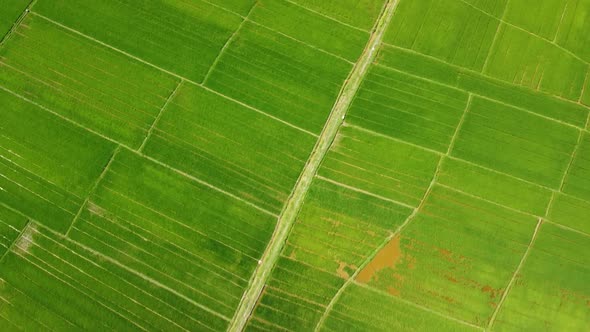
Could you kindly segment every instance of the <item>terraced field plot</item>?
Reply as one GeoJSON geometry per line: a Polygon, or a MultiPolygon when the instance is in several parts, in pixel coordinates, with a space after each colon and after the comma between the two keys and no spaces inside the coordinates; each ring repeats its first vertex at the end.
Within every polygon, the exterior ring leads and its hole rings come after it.
{"type": "Polygon", "coordinates": [[[590,324],[590,114],[590,2],[585,0],[544,0],[534,4],[521,0],[223,0],[81,1],[59,0],[0,0],[0,330],[5,331],[177,331],[412,331],[584,331],[590,324]]]}

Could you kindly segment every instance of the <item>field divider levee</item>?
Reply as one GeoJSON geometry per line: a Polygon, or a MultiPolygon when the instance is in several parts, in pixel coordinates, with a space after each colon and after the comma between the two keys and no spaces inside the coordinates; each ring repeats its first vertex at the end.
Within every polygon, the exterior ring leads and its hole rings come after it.
{"type": "Polygon", "coordinates": [[[79,219],[84,209],[87,205],[91,197],[94,193],[102,180],[105,176],[119,151],[120,151],[121,147],[120,145],[117,145],[112,154],[109,160],[103,169],[101,173],[93,185],[88,194],[86,198],[81,205],[78,211],[72,221],[68,229],[65,234],[66,237],[69,236],[70,231],[72,230],[76,223],[79,219]]]}
{"type": "Polygon", "coordinates": [[[530,242],[519,264],[507,286],[487,326],[486,330],[490,331],[494,324],[497,316],[505,300],[508,296],[513,285],[520,272],[521,269],[530,253],[536,239],[539,231],[544,222],[549,223],[567,230],[573,231],[580,234],[587,235],[586,233],[546,220],[551,212],[556,195],[563,192],[563,189],[570,171],[575,160],[579,149],[582,143],[585,131],[584,130],[580,130],[577,142],[571,154],[570,159],[562,177],[558,189],[553,191],[545,211],[545,216],[539,219],[530,242]]]}
{"type": "MultiPolygon", "coordinates": [[[[4,253],[0,258],[0,263],[3,262],[8,253],[11,252],[18,242],[19,242],[23,235],[27,230],[32,221],[31,220],[28,216],[25,216],[27,219],[25,224],[22,229],[18,235],[10,244],[4,253]]],[[[16,212],[20,214],[20,212],[8,207],[11,210],[16,212]]],[[[5,206],[4,204],[1,205],[5,206]]]]}
{"type": "MultiPolygon", "coordinates": [[[[437,181],[439,173],[441,169],[444,158],[449,156],[454,146],[458,134],[462,127],[465,118],[471,106],[473,95],[469,94],[465,109],[456,127],[453,135],[449,143],[447,150],[444,154],[439,155],[439,160],[432,178],[417,207],[414,208],[410,214],[399,227],[379,244],[359,266],[356,270],[344,283],[333,297],[321,317],[316,326],[315,331],[320,331],[328,316],[332,309],[349,285],[353,283],[358,275],[388,243],[401,233],[415,218],[420,210],[422,209],[431,193],[437,181]]],[[[474,326],[469,323],[461,321],[465,325],[474,326]]]]}
{"type": "Polygon", "coordinates": [[[309,158],[301,173],[289,198],[278,220],[274,232],[264,253],[257,267],[250,280],[249,286],[243,295],[237,310],[228,329],[230,331],[242,331],[245,327],[263,290],[272,270],[275,265],[286,242],[291,229],[302,206],[307,192],[320,165],[335,138],[340,127],[344,121],[345,116],[370,66],[375,59],[384,34],[398,4],[398,0],[390,0],[385,3],[372,31],[364,51],[352,69],[341,89],[323,129],[309,158]]]}
{"type": "Polygon", "coordinates": [[[521,270],[525,263],[536,240],[539,231],[543,223],[543,219],[539,218],[536,226],[528,246],[518,265],[511,278],[494,311],[486,328],[486,331],[490,331],[494,324],[498,314],[503,304],[508,296],[510,291],[519,275],[521,270]]]}
{"type": "Polygon", "coordinates": [[[13,24],[11,28],[4,34],[0,40],[0,48],[18,28],[27,15],[30,13],[32,6],[38,1],[36,0],[31,0],[27,6],[21,14],[13,24]]]}
{"type": "Polygon", "coordinates": [[[143,150],[149,139],[152,135],[155,127],[157,126],[162,115],[167,108],[170,103],[174,98],[180,89],[183,84],[184,80],[180,78],[180,80],[176,87],[171,93],[168,97],[154,120],[147,133],[145,138],[142,143],[138,149],[139,154],[140,152],[141,154],[143,150]]]}
{"type": "Polygon", "coordinates": [[[256,0],[250,8],[246,15],[242,17],[242,20],[238,26],[226,41],[215,58],[213,62],[209,68],[203,80],[202,85],[206,84],[211,74],[215,69],[220,59],[223,55],[228,46],[232,43],[245,23],[248,21],[248,18],[259,2],[256,0]]]}
{"type": "Polygon", "coordinates": [[[30,14],[45,20],[61,28],[80,36],[92,41],[141,63],[174,77],[185,81],[186,82],[200,87],[219,96],[238,104],[249,109],[295,129],[314,137],[319,137],[316,133],[311,132],[263,111],[245,103],[223,94],[206,86],[188,78],[151,63],[145,60],[97,39],[49,18],[32,10],[30,14]]]}

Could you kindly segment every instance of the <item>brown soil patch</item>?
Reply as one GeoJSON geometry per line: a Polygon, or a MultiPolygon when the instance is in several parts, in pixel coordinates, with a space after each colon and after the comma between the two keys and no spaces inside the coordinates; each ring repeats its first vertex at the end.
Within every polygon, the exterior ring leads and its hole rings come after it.
{"type": "Polygon", "coordinates": [[[363,283],[368,283],[374,276],[378,272],[385,268],[394,268],[398,264],[400,260],[402,255],[400,245],[400,236],[395,236],[385,247],[380,250],[370,263],[365,266],[357,276],[356,281],[363,283]]]}

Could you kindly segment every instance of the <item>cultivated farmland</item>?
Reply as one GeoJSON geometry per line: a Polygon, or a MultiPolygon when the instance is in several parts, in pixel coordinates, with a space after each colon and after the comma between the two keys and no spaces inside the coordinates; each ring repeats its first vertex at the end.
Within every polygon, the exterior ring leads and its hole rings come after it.
{"type": "Polygon", "coordinates": [[[0,331],[474,331],[585,331],[590,325],[590,18],[589,0],[542,0],[535,4],[522,0],[95,0],[0,0],[0,331]]]}

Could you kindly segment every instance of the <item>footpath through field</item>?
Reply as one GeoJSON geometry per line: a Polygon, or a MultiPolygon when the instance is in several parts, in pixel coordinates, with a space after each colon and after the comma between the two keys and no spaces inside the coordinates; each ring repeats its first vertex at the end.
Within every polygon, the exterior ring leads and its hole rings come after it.
{"type": "Polygon", "coordinates": [[[301,174],[283,211],[279,217],[274,233],[253,276],[228,329],[230,331],[242,331],[248,320],[271,272],[278,259],[289,234],[291,228],[295,221],[314,176],[337,134],[339,128],[344,121],[345,115],[361,83],[376,55],[384,34],[392,17],[399,0],[388,0],[376,22],[368,42],[361,56],[356,63],[344,84],[327,120],[320,136],[301,174]]]}

